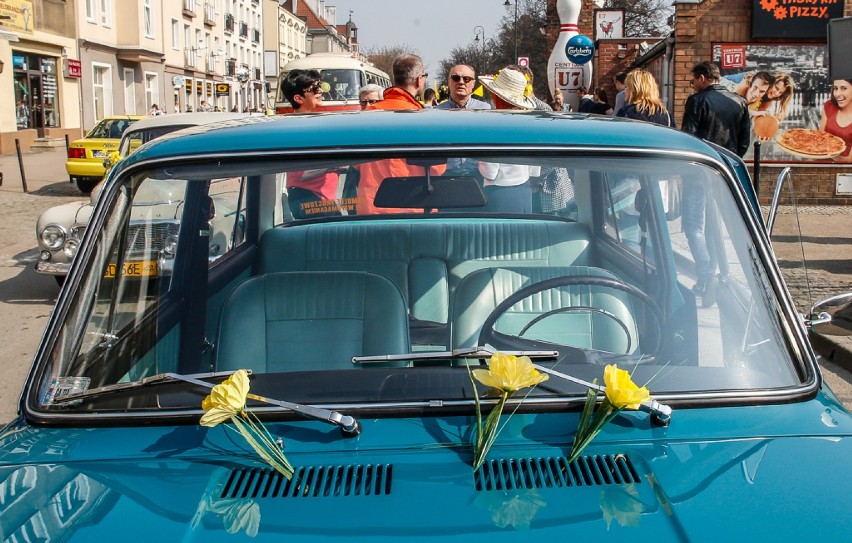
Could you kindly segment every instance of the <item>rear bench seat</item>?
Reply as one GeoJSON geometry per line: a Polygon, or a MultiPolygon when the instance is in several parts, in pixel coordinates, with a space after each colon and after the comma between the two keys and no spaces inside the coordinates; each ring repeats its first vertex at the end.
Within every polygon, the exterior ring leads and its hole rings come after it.
{"type": "Polygon", "coordinates": [[[405,301],[411,326],[411,340],[414,345],[449,346],[449,330],[450,302],[457,286],[470,273],[487,268],[536,266],[534,267],[592,265],[590,234],[585,224],[558,221],[498,220],[431,221],[427,219],[407,221],[378,221],[369,223],[300,225],[273,229],[265,233],[260,244],[260,254],[255,271],[257,275],[295,271],[361,271],[382,276],[398,287],[405,301]]]}

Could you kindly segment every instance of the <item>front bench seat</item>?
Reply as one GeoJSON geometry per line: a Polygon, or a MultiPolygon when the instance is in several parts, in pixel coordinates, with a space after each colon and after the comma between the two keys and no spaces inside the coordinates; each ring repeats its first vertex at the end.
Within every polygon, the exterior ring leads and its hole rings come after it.
{"type": "MultiPolygon", "coordinates": [[[[543,291],[518,302],[497,320],[496,329],[502,333],[516,334],[535,317],[553,309],[565,307],[593,307],[612,313],[624,322],[632,338],[629,349],[627,336],[621,326],[608,317],[582,310],[551,316],[532,326],[524,337],[579,347],[623,354],[637,352],[638,333],[630,297],[624,292],[610,288],[582,285],[571,285],[543,291]]],[[[488,268],[471,273],[461,282],[456,290],[452,306],[452,348],[471,347],[477,345],[482,326],[489,314],[506,298],[522,288],[545,280],[568,275],[589,275],[615,278],[608,270],[587,266],[550,266],[544,267],[488,268]]]]}
{"type": "Polygon", "coordinates": [[[225,303],[220,323],[217,370],[221,371],[245,368],[261,373],[354,368],[351,357],[362,355],[400,354],[410,351],[407,313],[403,298],[398,288],[386,278],[364,272],[278,272],[254,277],[235,288],[225,303]]]}

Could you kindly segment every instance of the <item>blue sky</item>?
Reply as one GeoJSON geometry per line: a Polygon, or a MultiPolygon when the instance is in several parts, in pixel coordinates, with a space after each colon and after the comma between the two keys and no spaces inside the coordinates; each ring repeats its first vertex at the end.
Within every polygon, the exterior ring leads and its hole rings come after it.
{"type": "Polygon", "coordinates": [[[349,11],[353,10],[352,19],[358,27],[359,41],[363,49],[384,45],[408,45],[417,51],[424,60],[431,74],[436,74],[440,66],[440,61],[449,55],[450,50],[458,46],[472,43],[474,38],[474,28],[479,25],[485,28],[485,38],[493,38],[505,11],[502,0],[428,0],[421,2],[406,0],[326,0],[326,5],[337,7],[337,24],[344,24],[349,18],[349,11]]]}

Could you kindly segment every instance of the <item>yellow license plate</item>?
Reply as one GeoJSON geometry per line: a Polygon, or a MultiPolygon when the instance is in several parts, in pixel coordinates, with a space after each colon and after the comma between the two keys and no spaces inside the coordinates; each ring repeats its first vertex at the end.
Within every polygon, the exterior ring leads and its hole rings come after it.
{"type": "MultiPolygon", "coordinates": [[[[122,265],[122,275],[128,277],[154,277],[158,275],[158,265],[157,261],[140,261],[138,262],[127,262],[122,265]]],[[[105,276],[107,278],[114,278],[116,274],[116,270],[117,266],[114,264],[109,264],[105,276]]]]}

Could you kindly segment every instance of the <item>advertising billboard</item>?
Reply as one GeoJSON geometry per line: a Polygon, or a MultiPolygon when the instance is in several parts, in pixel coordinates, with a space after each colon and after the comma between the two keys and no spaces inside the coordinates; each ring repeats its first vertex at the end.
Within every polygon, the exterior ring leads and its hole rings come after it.
{"type": "MultiPolygon", "coordinates": [[[[838,112],[842,119],[852,111],[852,84],[848,98],[844,96],[846,82],[841,81],[837,84],[829,79],[827,64],[827,46],[819,44],[764,44],[718,43],[713,45],[713,60],[720,68],[722,85],[745,98],[752,116],[753,126],[752,142],[761,140],[760,162],[852,162],[849,151],[852,140],[852,125],[842,126],[838,121],[838,112]]],[[[744,159],[754,160],[753,144],[744,159]]]]}

